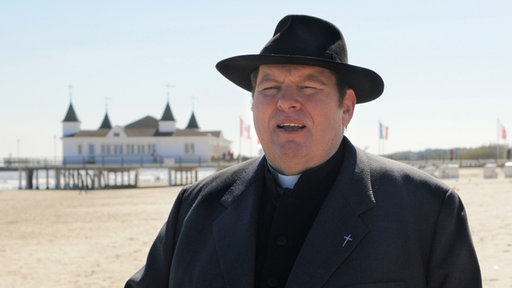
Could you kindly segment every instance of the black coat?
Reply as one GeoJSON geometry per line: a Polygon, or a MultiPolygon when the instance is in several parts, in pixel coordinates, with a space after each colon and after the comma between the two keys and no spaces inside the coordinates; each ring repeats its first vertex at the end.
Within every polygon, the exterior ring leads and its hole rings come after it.
{"type": "MultiPolygon", "coordinates": [[[[455,192],[438,180],[412,167],[366,153],[346,141],[343,164],[338,179],[327,196],[305,240],[289,276],[286,288],[352,287],[356,288],[427,287],[475,288],[482,287],[479,267],[462,202],[455,192]]],[[[146,265],[126,283],[126,287],[173,287],[225,287],[242,288],[253,287],[258,210],[264,170],[267,165],[263,157],[224,170],[182,190],[176,200],[168,220],[150,249],[146,265]]]]}

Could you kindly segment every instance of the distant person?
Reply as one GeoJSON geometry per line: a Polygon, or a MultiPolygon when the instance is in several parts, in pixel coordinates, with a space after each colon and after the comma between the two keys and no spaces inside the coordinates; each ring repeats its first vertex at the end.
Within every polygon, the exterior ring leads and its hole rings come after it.
{"type": "Polygon", "coordinates": [[[220,61],[216,67],[228,79],[244,89],[252,92],[254,125],[264,152],[263,156],[224,170],[183,189],[178,196],[167,222],[150,249],[146,265],[126,282],[126,287],[237,287],[356,287],[360,288],[425,287],[475,288],[482,286],[479,267],[463,205],[456,192],[434,178],[409,166],[366,153],[353,145],[344,135],[344,131],[351,121],[356,104],[372,101],[382,94],[384,85],[380,76],[372,70],[348,64],[346,46],[341,32],[331,23],[309,16],[289,15],[279,22],[272,37],[259,54],[238,56],[220,61]]]}

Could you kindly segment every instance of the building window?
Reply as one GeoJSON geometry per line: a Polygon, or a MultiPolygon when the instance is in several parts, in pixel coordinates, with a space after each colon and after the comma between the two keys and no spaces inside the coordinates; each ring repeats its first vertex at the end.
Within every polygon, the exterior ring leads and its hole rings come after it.
{"type": "Polygon", "coordinates": [[[148,144],[148,154],[152,155],[156,154],[156,148],[155,144],[148,144]]]}
{"type": "Polygon", "coordinates": [[[135,154],[134,149],[135,151],[134,146],[134,144],[127,144],[126,146],[127,154],[129,155],[133,155],[135,154]]]}
{"type": "Polygon", "coordinates": [[[111,146],[108,144],[102,144],[101,147],[101,155],[105,156],[106,155],[110,155],[111,153],[111,146]]]}
{"type": "Polygon", "coordinates": [[[89,156],[93,157],[94,155],[95,157],[95,148],[94,144],[89,144],[88,148],[89,156]]]}
{"type": "Polygon", "coordinates": [[[185,146],[185,154],[186,154],[190,155],[195,154],[195,147],[194,143],[186,143],[185,146]]]}
{"type": "Polygon", "coordinates": [[[116,144],[115,146],[114,144],[114,155],[122,155],[123,153],[123,145],[116,144]]]}
{"type": "Polygon", "coordinates": [[[142,155],[145,154],[145,145],[138,145],[137,148],[138,151],[137,152],[138,155],[142,155]]]}
{"type": "Polygon", "coordinates": [[[118,132],[114,132],[113,135],[115,137],[119,137],[120,135],[120,133],[118,132]]]}
{"type": "Polygon", "coordinates": [[[83,151],[82,153],[82,144],[78,144],[77,151],[77,153],[78,155],[82,155],[83,151]]]}

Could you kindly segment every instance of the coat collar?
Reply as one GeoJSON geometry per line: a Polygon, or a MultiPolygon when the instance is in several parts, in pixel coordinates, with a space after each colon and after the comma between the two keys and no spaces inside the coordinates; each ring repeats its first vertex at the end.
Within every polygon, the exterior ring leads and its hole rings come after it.
{"type": "MultiPolygon", "coordinates": [[[[367,226],[360,220],[359,215],[375,205],[370,180],[370,171],[366,153],[354,147],[346,138],[344,161],[340,173],[332,189],[328,194],[306,239],[288,279],[287,288],[304,287],[321,287],[330,276],[346,259],[368,232],[367,226]]],[[[228,287],[252,287],[254,283],[254,269],[258,211],[261,188],[263,184],[263,173],[267,163],[263,157],[249,165],[241,176],[224,195],[220,202],[226,209],[216,220],[214,224],[214,239],[218,251],[219,259],[228,287]]]]}
{"type": "Polygon", "coordinates": [[[225,211],[214,221],[213,234],[219,257],[220,265],[227,283],[226,287],[253,287],[254,283],[255,257],[255,251],[257,235],[257,225],[259,201],[263,175],[267,165],[264,159],[262,158],[249,164],[248,168],[223,196],[219,203],[225,207],[225,211]]]}

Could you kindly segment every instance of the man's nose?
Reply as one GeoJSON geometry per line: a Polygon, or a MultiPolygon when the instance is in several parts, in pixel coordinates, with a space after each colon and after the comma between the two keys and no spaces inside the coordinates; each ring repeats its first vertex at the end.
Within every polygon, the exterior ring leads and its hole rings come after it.
{"type": "Polygon", "coordinates": [[[283,87],[281,92],[278,98],[277,103],[278,108],[284,111],[295,110],[297,110],[301,108],[301,104],[298,91],[293,87],[283,87]]]}

